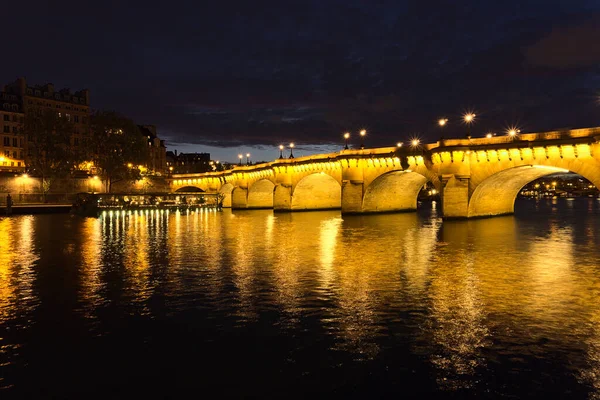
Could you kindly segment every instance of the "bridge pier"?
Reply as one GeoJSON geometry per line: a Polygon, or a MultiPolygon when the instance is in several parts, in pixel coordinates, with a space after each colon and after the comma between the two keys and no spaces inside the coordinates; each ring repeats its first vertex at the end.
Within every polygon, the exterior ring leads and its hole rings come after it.
{"type": "Polygon", "coordinates": [[[248,189],[241,187],[237,187],[233,189],[231,197],[231,205],[232,209],[247,209],[248,205],[248,189]]]}
{"type": "Polygon", "coordinates": [[[292,210],[291,199],[292,201],[291,191],[292,189],[290,185],[279,184],[275,186],[273,197],[273,208],[275,212],[284,212],[292,210]]]}
{"type": "Polygon", "coordinates": [[[442,203],[442,211],[444,219],[457,219],[468,218],[469,200],[469,177],[464,175],[458,175],[451,174],[447,175],[442,175],[441,179],[442,185],[441,199],[442,203]]]}
{"type": "Polygon", "coordinates": [[[364,185],[362,181],[345,180],[342,184],[342,189],[341,210],[342,214],[355,214],[362,213],[363,187],[364,185]]]}

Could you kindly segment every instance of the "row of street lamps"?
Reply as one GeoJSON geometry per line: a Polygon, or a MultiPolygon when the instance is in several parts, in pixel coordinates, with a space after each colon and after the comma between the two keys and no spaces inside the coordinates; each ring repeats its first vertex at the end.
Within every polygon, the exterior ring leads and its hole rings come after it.
{"type": "MultiPolygon", "coordinates": [[[[467,126],[467,138],[471,139],[471,124],[475,121],[476,113],[468,112],[462,116],[464,122],[467,126]]],[[[362,150],[365,148],[364,143],[364,138],[367,133],[366,129],[362,129],[358,132],[361,139],[360,149],[362,150]]],[[[520,133],[520,129],[514,128],[509,128],[507,131],[507,135],[514,138],[520,133]]],[[[349,150],[349,140],[351,135],[350,132],[345,132],[343,135],[345,142],[344,150],[349,150]]],[[[421,144],[420,139],[414,138],[410,140],[411,147],[416,148],[421,144]]],[[[438,125],[443,128],[450,121],[446,118],[440,118],[438,121],[438,125]]],[[[294,143],[289,143],[290,154],[288,158],[293,159],[294,157],[293,153],[294,143]]],[[[285,146],[283,145],[279,145],[280,154],[279,159],[284,159],[283,150],[284,152],[285,146]]],[[[497,134],[491,132],[486,134],[486,138],[491,138],[497,134]]],[[[246,164],[250,165],[249,156],[250,158],[250,153],[246,153],[246,164]]],[[[238,154],[239,161],[239,165],[242,165],[243,154],[238,154]]],[[[404,143],[398,142],[396,147],[402,147],[404,143]]]]}
{"type": "MultiPolygon", "coordinates": [[[[471,112],[467,112],[462,117],[463,121],[467,126],[467,138],[471,139],[471,125],[475,120],[476,114],[471,112]]],[[[510,127],[506,132],[508,136],[512,137],[516,137],[520,133],[520,129],[514,127],[510,127]]],[[[438,120],[438,126],[443,127],[450,121],[446,118],[442,118],[438,120]]],[[[486,134],[486,138],[491,138],[497,134],[491,132],[486,134]]]]}

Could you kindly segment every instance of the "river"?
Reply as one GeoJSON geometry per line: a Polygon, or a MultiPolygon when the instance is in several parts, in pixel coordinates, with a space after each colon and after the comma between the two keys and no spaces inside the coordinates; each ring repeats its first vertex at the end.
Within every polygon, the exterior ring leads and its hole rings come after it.
{"type": "Polygon", "coordinates": [[[294,397],[335,395],[351,397],[429,396],[438,398],[555,396],[591,399],[600,398],[600,200],[590,198],[574,199],[517,200],[516,215],[468,221],[441,221],[436,203],[424,203],[417,213],[341,217],[337,211],[274,214],[270,210],[178,213],[108,214],[95,218],[54,215],[0,217],[0,396],[48,398],[184,397],[294,397]]]}

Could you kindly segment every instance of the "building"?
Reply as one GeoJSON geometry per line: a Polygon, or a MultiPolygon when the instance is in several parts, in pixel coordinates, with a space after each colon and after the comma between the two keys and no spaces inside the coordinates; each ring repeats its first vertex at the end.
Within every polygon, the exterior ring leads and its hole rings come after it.
{"type": "Polygon", "coordinates": [[[75,148],[82,146],[83,141],[90,132],[89,126],[90,114],[90,109],[89,105],[90,97],[89,90],[85,89],[77,91],[73,93],[67,88],[56,90],[53,84],[49,83],[42,85],[29,86],[24,78],[19,78],[14,82],[5,86],[4,91],[7,95],[16,97],[22,108],[22,112],[26,115],[34,110],[40,110],[44,111],[51,110],[57,112],[59,116],[63,117],[73,123],[73,128],[74,132],[71,136],[71,145],[75,148]]]}
{"type": "Polygon", "coordinates": [[[212,167],[216,164],[210,159],[210,153],[179,153],[179,155],[176,150],[174,152],[168,151],[166,155],[167,161],[166,160],[167,167],[170,173],[193,173],[208,172],[216,170],[212,167]]]}
{"type": "Polygon", "coordinates": [[[22,172],[25,168],[26,144],[26,138],[23,131],[24,114],[19,96],[10,93],[0,92],[0,124],[2,125],[0,132],[0,171],[11,172],[22,172]]]}
{"type": "Polygon", "coordinates": [[[143,135],[146,136],[149,148],[149,160],[147,168],[157,174],[163,174],[167,172],[166,147],[164,141],[159,139],[156,132],[156,127],[153,125],[137,125],[143,135]]]}

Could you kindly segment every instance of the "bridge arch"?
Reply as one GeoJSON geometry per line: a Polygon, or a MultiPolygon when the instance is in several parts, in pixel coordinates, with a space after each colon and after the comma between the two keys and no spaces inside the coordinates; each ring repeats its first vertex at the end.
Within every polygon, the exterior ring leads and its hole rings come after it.
{"type": "Polygon", "coordinates": [[[468,210],[468,217],[480,217],[491,216],[514,213],[514,206],[517,195],[524,186],[533,181],[548,175],[564,172],[573,172],[582,176],[597,185],[600,184],[600,174],[594,173],[588,169],[579,168],[577,167],[569,169],[544,165],[524,165],[502,170],[491,175],[478,184],[469,199],[468,210]]]}
{"type": "Polygon", "coordinates": [[[197,186],[188,185],[179,188],[174,191],[176,192],[205,192],[205,190],[197,186]]]}
{"type": "Polygon", "coordinates": [[[341,209],[341,186],[339,182],[330,175],[321,172],[308,175],[304,177],[296,184],[292,193],[291,206],[291,210],[312,210],[341,209]]]}
{"type": "Polygon", "coordinates": [[[260,179],[252,184],[248,189],[247,208],[252,208],[256,209],[265,208],[273,208],[273,192],[275,187],[274,183],[267,179],[260,179]]]}
{"type": "Polygon", "coordinates": [[[232,206],[232,193],[234,189],[234,185],[230,183],[226,183],[219,189],[219,193],[224,195],[225,196],[223,200],[223,207],[227,208],[231,208],[232,206]]]}
{"type": "Polygon", "coordinates": [[[371,182],[366,189],[363,199],[362,212],[386,212],[416,210],[418,193],[421,189],[430,179],[416,172],[398,171],[393,171],[381,175],[371,182]]]}

